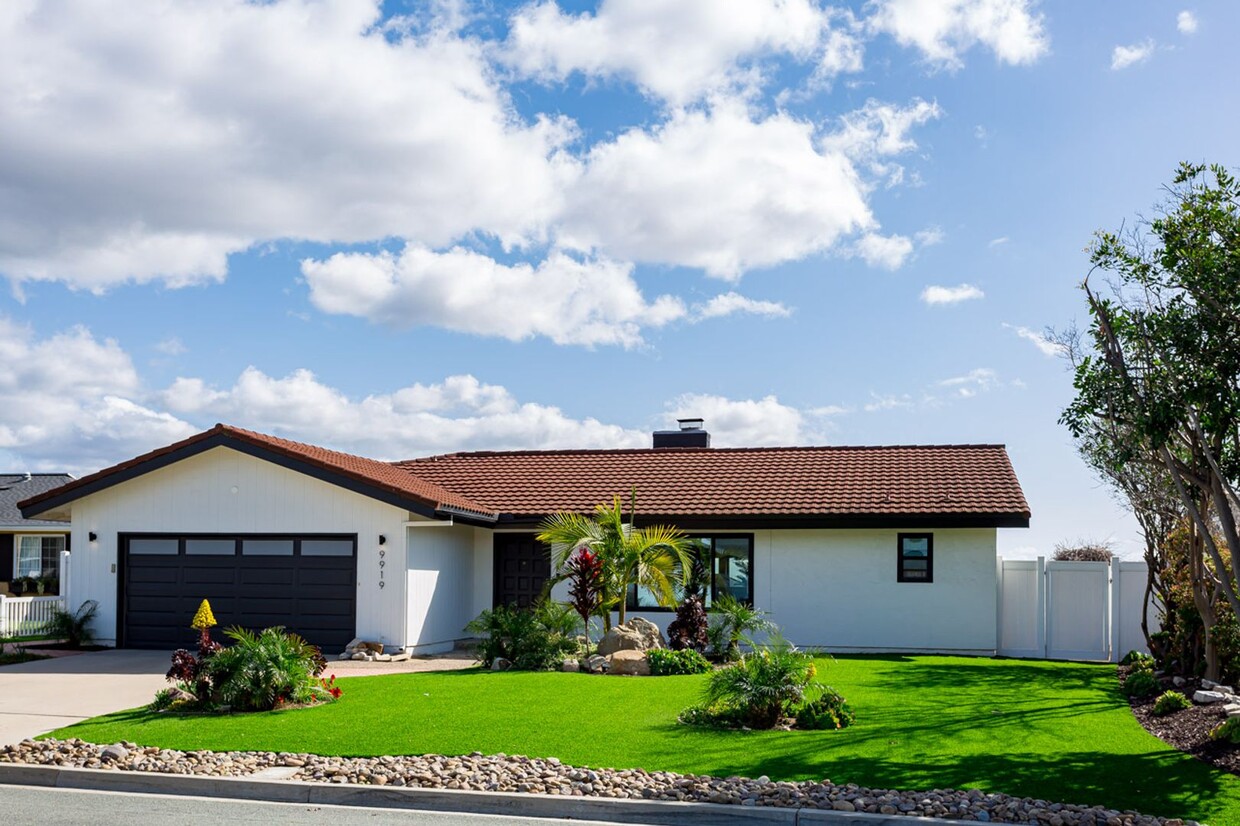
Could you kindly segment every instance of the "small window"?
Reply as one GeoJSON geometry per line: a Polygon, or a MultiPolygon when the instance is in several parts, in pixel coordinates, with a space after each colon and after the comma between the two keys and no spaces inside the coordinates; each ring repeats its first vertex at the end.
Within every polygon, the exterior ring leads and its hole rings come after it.
{"type": "Polygon", "coordinates": [[[294,544],[292,540],[255,540],[245,539],[242,544],[242,554],[248,556],[293,556],[294,544]]]}
{"type": "Polygon", "coordinates": [[[933,534],[922,534],[900,533],[898,537],[898,582],[933,582],[933,534]]]}
{"type": "Polygon", "coordinates": [[[179,551],[179,543],[177,539],[130,539],[129,544],[129,553],[137,555],[177,555],[179,551]]]}
{"type": "Polygon", "coordinates": [[[232,556],[236,554],[236,539],[186,539],[186,555],[232,556]]]}
{"type": "Polygon", "coordinates": [[[60,553],[65,550],[65,539],[64,535],[47,536],[25,535],[18,537],[15,569],[17,577],[42,577],[55,576],[59,574],[60,553]]]}
{"type": "Polygon", "coordinates": [[[301,540],[301,556],[353,556],[353,541],[342,539],[318,540],[320,539],[310,540],[301,540]]]}

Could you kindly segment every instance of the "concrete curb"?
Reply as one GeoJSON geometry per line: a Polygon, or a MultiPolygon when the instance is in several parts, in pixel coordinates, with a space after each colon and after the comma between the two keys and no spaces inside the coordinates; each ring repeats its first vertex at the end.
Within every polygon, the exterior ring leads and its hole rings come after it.
{"type": "Polygon", "coordinates": [[[287,780],[267,780],[14,764],[0,764],[0,784],[87,790],[237,799],[255,801],[418,810],[558,819],[605,821],[663,826],[796,826],[800,824],[829,824],[833,826],[948,826],[966,821],[795,808],[757,807],[661,801],[627,800],[518,793],[382,787],[287,780]]]}

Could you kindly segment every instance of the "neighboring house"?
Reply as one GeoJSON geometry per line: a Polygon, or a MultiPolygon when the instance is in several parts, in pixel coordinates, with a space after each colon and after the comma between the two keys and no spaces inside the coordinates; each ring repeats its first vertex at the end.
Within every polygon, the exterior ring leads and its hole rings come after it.
{"type": "MultiPolygon", "coordinates": [[[[708,435],[694,419],[677,431],[655,433],[652,449],[531,451],[459,453],[394,463],[376,461],[223,425],[21,502],[25,517],[71,521],[73,540],[69,604],[98,600],[97,634],[106,641],[130,647],[168,647],[191,642],[189,622],[200,599],[208,597],[221,624],[286,625],[334,652],[356,635],[420,653],[447,649],[465,634],[462,627],[480,611],[501,603],[525,603],[539,594],[549,577],[548,550],[533,539],[543,516],[558,510],[592,511],[595,505],[636,490],[638,522],[674,523],[710,546],[715,595],[724,589],[766,610],[796,644],[833,650],[949,651],[988,654],[996,649],[996,529],[1028,526],[1030,511],[1004,448],[996,445],[710,449],[708,435]]],[[[664,627],[672,615],[633,593],[633,608],[664,627]]]]}
{"type": "MultiPolygon", "coordinates": [[[[62,552],[69,549],[69,539],[65,523],[55,521],[24,518],[17,506],[18,502],[60,487],[72,481],[73,477],[67,474],[0,473],[0,594],[16,595],[22,590],[15,583],[22,578],[42,579],[45,593],[55,594],[61,578],[60,565],[62,552]]],[[[28,594],[36,595],[37,587],[28,594]]]]}

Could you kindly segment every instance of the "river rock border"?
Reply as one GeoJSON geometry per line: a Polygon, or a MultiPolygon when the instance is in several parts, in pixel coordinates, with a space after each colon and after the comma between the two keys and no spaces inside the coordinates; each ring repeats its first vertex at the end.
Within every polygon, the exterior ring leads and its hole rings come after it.
{"type": "Polygon", "coordinates": [[[0,763],[226,777],[249,777],[270,768],[293,768],[290,779],[325,783],[612,798],[819,809],[993,822],[1038,823],[1047,826],[1198,826],[1194,821],[1153,817],[1129,811],[1057,803],[972,790],[892,791],[829,782],[775,782],[764,776],[755,779],[627,770],[591,769],[566,765],[557,759],[474,753],[464,756],[386,756],[371,758],[328,757],[298,753],[181,751],[139,746],[127,742],[103,746],[72,739],[28,741],[0,748],[0,763]]]}

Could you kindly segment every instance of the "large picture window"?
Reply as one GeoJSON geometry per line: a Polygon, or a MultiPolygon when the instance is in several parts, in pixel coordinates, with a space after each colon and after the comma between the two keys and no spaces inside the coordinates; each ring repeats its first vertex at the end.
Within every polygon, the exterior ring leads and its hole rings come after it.
{"type": "MultiPolygon", "coordinates": [[[[701,566],[700,572],[705,580],[705,601],[708,608],[719,597],[727,594],[744,603],[753,604],[753,535],[721,534],[693,536],[701,566]]],[[[660,605],[653,592],[644,587],[630,586],[627,604],[628,610],[671,610],[660,605]]],[[[677,602],[683,597],[682,589],[676,588],[677,602]]]]}
{"type": "Polygon", "coordinates": [[[15,552],[16,558],[14,568],[16,577],[39,577],[58,576],[60,553],[65,550],[65,537],[61,535],[42,536],[38,535],[19,535],[15,552]]]}
{"type": "Polygon", "coordinates": [[[898,582],[924,582],[928,583],[933,581],[933,535],[928,533],[899,533],[898,538],[898,582]]]}

